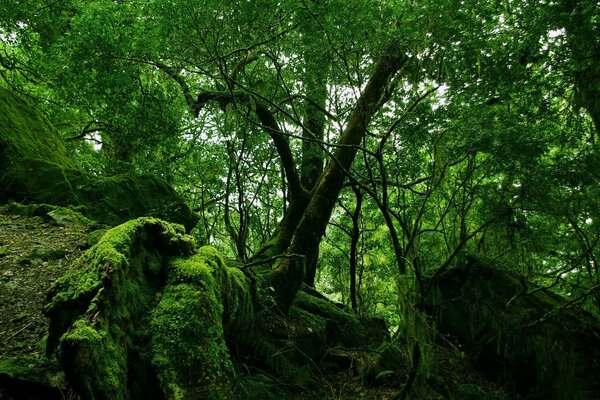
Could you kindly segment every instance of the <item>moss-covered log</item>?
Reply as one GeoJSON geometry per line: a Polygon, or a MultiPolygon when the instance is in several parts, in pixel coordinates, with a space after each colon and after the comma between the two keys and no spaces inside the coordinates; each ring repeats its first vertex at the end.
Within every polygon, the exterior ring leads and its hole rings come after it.
{"type": "Polygon", "coordinates": [[[435,278],[426,302],[430,312],[435,315],[439,331],[456,339],[473,358],[477,367],[490,378],[508,386],[511,390],[528,396],[532,399],[596,399],[600,389],[600,322],[591,315],[580,309],[568,308],[566,300],[486,261],[482,261],[473,257],[467,257],[461,265],[435,278]]]}
{"type": "Polygon", "coordinates": [[[64,206],[80,206],[79,211],[98,222],[114,225],[142,216],[150,216],[181,224],[189,230],[197,223],[197,217],[173,188],[163,181],[151,175],[126,174],[108,177],[99,177],[77,169],[71,159],[67,156],[64,144],[59,134],[41,114],[21,99],[5,89],[0,88],[0,202],[17,201],[32,203],[43,203],[64,206]]]}

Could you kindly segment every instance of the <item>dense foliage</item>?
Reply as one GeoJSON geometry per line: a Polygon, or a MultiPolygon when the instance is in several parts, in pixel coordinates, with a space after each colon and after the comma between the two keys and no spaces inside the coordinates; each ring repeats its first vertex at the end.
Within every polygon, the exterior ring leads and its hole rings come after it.
{"type": "MultiPolygon", "coordinates": [[[[249,268],[259,269],[284,257],[304,256],[303,272],[292,279],[308,283],[362,315],[382,315],[400,332],[410,332],[416,342],[426,342],[427,330],[416,308],[431,289],[427,279],[449,269],[463,250],[484,255],[529,280],[549,288],[598,316],[600,312],[600,192],[600,9],[594,0],[405,1],[401,0],[291,0],[223,1],[201,0],[68,0],[55,2],[4,0],[0,6],[0,84],[29,97],[56,125],[81,169],[98,176],[125,172],[154,173],[173,185],[201,217],[193,233],[200,243],[212,245],[249,268]]],[[[289,288],[275,279],[273,288],[289,288]]]]}

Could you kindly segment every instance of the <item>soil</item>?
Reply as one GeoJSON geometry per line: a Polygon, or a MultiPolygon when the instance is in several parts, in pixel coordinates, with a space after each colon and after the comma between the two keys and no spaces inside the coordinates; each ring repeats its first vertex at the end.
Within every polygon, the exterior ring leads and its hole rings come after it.
{"type": "Polygon", "coordinates": [[[44,351],[42,342],[48,330],[48,320],[43,314],[47,292],[53,281],[69,270],[71,262],[82,254],[87,246],[88,233],[83,226],[60,226],[50,218],[9,215],[6,206],[0,206],[0,360],[8,357],[26,355],[36,357],[44,351]]]}

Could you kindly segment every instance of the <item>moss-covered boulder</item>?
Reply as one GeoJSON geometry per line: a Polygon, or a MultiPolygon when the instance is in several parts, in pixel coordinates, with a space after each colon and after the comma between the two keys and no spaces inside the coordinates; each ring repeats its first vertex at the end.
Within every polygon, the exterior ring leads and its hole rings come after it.
{"type": "Polygon", "coordinates": [[[66,151],[63,141],[58,133],[39,111],[32,107],[25,101],[6,89],[0,87],[0,171],[2,171],[10,164],[25,158],[32,158],[44,160],[67,167],[74,167],[73,163],[66,155],[66,151]]]}
{"type": "Polygon", "coordinates": [[[124,174],[108,177],[101,177],[79,170],[68,157],[61,137],[43,117],[43,116],[24,101],[5,89],[0,88],[0,202],[15,201],[30,203],[43,203],[62,206],[79,206],[82,213],[98,222],[114,225],[142,216],[150,216],[181,224],[189,230],[197,223],[197,217],[169,184],[151,175],[124,174]]]}
{"type": "Polygon", "coordinates": [[[225,328],[230,331],[236,328],[246,333],[250,330],[245,325],[254,319],[248,281],[238,269],[226,267],[220,255],[212,247],[203,247],[195,255],[192,239],[174,225],[156,219],[139,218],[107,231],[87,253],[77,261],[78,268],[56,281],[50,293],[47,314],[51,320],[47,353],[57,353],[69,382],[83,399],[228,399],[233,397],[234,370],[226,342],[225,328]]]}
{"type": "Polygon", "coordinates": [[[532,399],[596,399],[600,388],[600,322],[590,314],[578,309],[566,307],[567,301],[560,297],[486,261],[469,256],[457,267],[435,278],[432,282],[432,288],[426,300],[427,308],[436,318],[438,327],[441,332],[455,339],[474,360],[476,367],[490,378],[508,386],[511,390],[525,395],[532,399]]]}
{"type": "MultiPolygon", "coordinates": [[[[282,315],[277,308],[268,305],[260,310],[260,317],[257,321],[256,331],[246,337],[249,346],[238,353],[244,364],[260,369],[265,369],[283,381],[294,386],[307,386],[314,385],[325,370],[343,371],[366,378],[371,365],[377,362],[376,358],[383,343],[390,340],[389,333],[383,320],[374,318],[360,318],[349,309],[328,299],[313,289],[305,286],[297,294],[287,316],[282,315]]],[[[243,337],[240,342],[244,343],[243,337]]]]}
{"type": "Polygon", "coordinates": [[[25,399],[38,400],[42,400],[65,399],[65,393],[61,390],[64,386],[64,376],[57,367],[54,362],[44,357],[22,356],[8,358],[0,361],[0,399],[13,400],[25,399]]]}
{"type": "Polygon", "coordinates": [[[139,351],[147,346],[150,340],[148,327],[150,322],[150,311],[166,281],[168,257],[193,253],[193,242],[178,227],[156,219],[140,218],[116,227],[105,234],[97,244],[76,261],[76,269],[55,281],[49,295],[49,302],[46,313],[50,319],[50,324],[47,351],[51,354],[59,346],[61,364],[71,384],[82,397],[98,399],[129,399],[128,389],[130,377],[145,371],[143,360],[149,365],[149,355],[139,351]]]}

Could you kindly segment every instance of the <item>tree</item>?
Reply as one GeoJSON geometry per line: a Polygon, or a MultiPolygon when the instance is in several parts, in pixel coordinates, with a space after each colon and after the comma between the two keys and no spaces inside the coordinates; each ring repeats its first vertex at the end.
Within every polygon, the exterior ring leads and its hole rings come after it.
{"type": "MultiPolygon", "coordinates": [[[[262,0],[258,2],[182,1],[115,2],[70,0],[56,3],[6,1],[2,7],[4,34],[13,38],[3,45],[2,72],[5,83],[33,95],[50,116],[68,115],[65,133],[73,144],[94,141],[103,146],[100,151],[74,144],[71,150],[94,171],[134,170],[158,173],[183,192],[203,218],[197,237],[221,247],[260,278],[262,292],[285,314],[302,283],[319,284],[319,247],[330,225],[349,232],[347,299],[355,310],[361,310],[355,283],[359,237],[387,253],[388,268],[365,272],[377,277],[369,291],[379,285],[395,286],[398,297],[416,305],[428,291],[427,277],[439,275],[453,266],[462,250],[485,253],[529,277],[572,296],[596,311],[599,297],[597,203],[598,129],[598,11],[596,2],[452,2],[262,0]],[[357,223],[367,215],[376,227],[360,231],[357,223]]],[[[325,249],[324,261],[335,257],[325,249]]]]}

